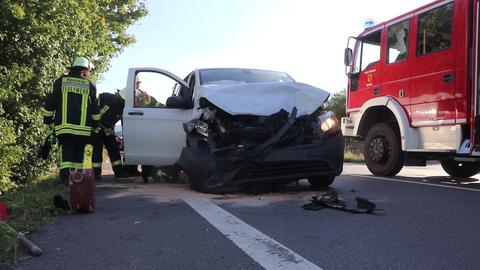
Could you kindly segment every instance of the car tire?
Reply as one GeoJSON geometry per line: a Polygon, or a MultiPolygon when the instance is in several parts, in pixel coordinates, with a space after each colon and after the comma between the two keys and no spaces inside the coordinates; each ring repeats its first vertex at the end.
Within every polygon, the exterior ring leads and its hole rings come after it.
{"type": "Polygon", "coordinates": [[[401,148],[400,135],[398,128],[395,125],[386,123],[377,123],[368,132],[365,141],[363,153],[367,167],[372,174],[378,176],[394,176],[404,167],[404,153],[401,148]]]}
{"type": "Polygon", "coordinates": [[[319,188],[324,188],[330,186],[334,181],[335,180],[335,176],[331,175],[328,175],[324,176],[316,176],[308,178],[308,181],[312,187],[319,188]]]}
{"type": "Polygon", "coordinates": [[[448,158],[446,159],[441,160],[441,165],[442,167],[450,176],[457,177],[467,178],[475,175],[479,173],[480,171],[480,164],[472,162],[462,162],[456,161],[452,158],[448,158]]]}

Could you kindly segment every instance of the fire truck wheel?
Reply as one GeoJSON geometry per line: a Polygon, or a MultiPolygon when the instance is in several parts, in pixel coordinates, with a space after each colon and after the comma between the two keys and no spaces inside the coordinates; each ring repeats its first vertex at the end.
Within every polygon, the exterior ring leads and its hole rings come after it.
{"type": "Polygon", "coordinates": [[[472,162],[462,162],[456,161],[450,158],[445,159],[441,160],[441,165],[442,167],[450,176],[457,177],[467,178],[475,175],[480,172],[480,164],[472,162]]]}
{"type": "Polygon", "coordinates": [[[327,175],[325,176],[317,176],[308,178],[308,181],[312,187],[327,187],[331,185],[334,181],[335,180],[335,176],[331,175],[327,175]]]}
{"type": "Polygon", "coordinates": [[[364,146],[364,155],[367,167],[372,174],[378,176],[394,176],[404,167],[404,154],[401,148],[400,137],[398,128],[394,125],[387,123],[378,123],[371,128],[367,134],[364,146]]]}

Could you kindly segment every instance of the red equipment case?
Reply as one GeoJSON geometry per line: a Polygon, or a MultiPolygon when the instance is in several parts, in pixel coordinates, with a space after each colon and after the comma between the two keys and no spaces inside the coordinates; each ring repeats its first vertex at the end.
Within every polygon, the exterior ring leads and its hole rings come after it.
{"type": "Polygon", "coordinates": [[[72,209],[76,212],[95,212],[95,182],[94,173],[92,169],[72,169],[70,172],[69,182],[70,196],[70,205],[72,209]]]}

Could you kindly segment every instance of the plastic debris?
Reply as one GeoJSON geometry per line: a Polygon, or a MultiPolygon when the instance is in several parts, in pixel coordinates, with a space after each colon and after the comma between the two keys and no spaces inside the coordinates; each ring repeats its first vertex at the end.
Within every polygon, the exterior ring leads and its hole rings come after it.
{"type": "Polygon", "coordinates": [[[357,208],[351,208],[347,207],[347,203],[336,194],[327,194],[320,197],[318,196],[313,196],[311,202],[303,205],[302,208],[309,210],[318,210],[322,209],[326,207],[344,211],[352,213],[372,213],[373,211],[384,210],[382,209],[378,209],[374,203],[365,198],[359,197],[355,197],[357,204],[357,208]]]}

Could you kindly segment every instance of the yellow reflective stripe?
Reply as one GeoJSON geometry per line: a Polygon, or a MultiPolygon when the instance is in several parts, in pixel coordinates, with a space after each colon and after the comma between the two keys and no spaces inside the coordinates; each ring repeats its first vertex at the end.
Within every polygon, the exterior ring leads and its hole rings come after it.
{"type": "Polygon", "coordinates": [[[82,78],[68,77],[63,77],[62,79],[62,83],[74,83],[83,84],[87,84],[89,83],[88,80],[82,78]]]}
{"type": "Polygon", "coordinates": [[[83,169],[83,164],[81,163],[73,163],[73,168],[79,169],[83,169]]]}
{"type": "Polygon", "coordinates": [[[101,115],[99,114],[92,114],[92,119],[96,121],[99,121],[101,117],[101,115]]]}
{"type": "Polygon", "coordinates": [[[67,129],[63,129],[63,130],[56,131],[56,135],[67,134],[77,135],[82,136],[90,136],[91,134],[91,132],[84,132],[72,130],[67,129]]]}
{"type": "Polygon", "coordinates": [[[80,125],[85,126],[86,122],[87,112],[87,108],[88,94],[82,94],[81,114],[81,118],[80,125]]]}
{"type": "Polygon", "coordinates": [[[62,90],[62,115],[61,124],[66,124],[67,122],[67,106],[68,96],[67,92],[63,92],[62,90]]]}
{"type": "Polygon", "coordinates": [[[118,161],[113,161],[112,164],[113,166],[122,165],[122,164],[121,160],[116,160],[118,161]]]}
{"type": "Polygon", "coordinates": [[[60,165],[60,169],[71,168],[75,168],[75,163],[71,162],[61,162],[60,165]]]}
{"type": "Polygon", "coordinates": [[[41,111],[42,115],[46,117],[50,117],[54,116],[54,112],[55,112],[54,110],[50,111],[49,111],[44,108],[42,108],[41,111]]]}
{"type": "Polygon", "coordinates": [[[61,129],[65,129],[65,128],[78,130],[81,131],[91,131],[92,129],[92,127],[88,126],[82,126],[71,124],[61,124],[63,125],[58,125],[54,128],[59,130],[61,129]]]}
{"type": "Polygon", "coordinates": [[[104,105],[100,111],[98,115],[101,117],[104,114],[108,111],[110,107],[108,105],[104,105]]]}
{"type": "Polygon", "coordinates": [[[71,86],[62,85],[62,92],[66,92],[71,93],[84,95],[84,94],[88,95],[89,93],[89,88],[87,85],[71,86]]]}
{"type": "Polygon", "coordinates": [[[95,168],[101,168],[102,167],[102,163],[92,163],[92,167],[95,168]]]}
{"type": "Polygon", "coordinates": [[[60,169],[71,168],[79,169],[83,169],[82,163],[67,162],[64,162],[60,163],[60,169]]]}
{"type": "Polygon", "coordinates": [[[60,165],[60,169],[71,168],[81,169],[83,168],[82,163],[68,162],[61,162],[60,165]]]}

